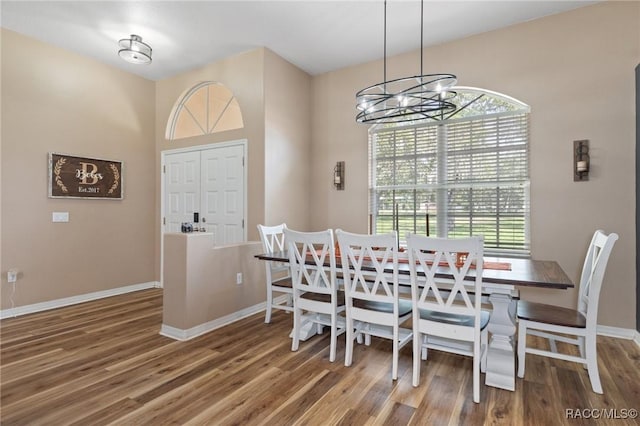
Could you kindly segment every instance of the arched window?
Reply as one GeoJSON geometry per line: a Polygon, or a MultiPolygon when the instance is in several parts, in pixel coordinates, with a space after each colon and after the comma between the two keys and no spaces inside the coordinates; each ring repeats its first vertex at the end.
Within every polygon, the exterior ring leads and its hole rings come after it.
{"type": "Polygon", "coordinates": [[[181,96],[172,111],[166,130],[166,139],[172,140],[215,133],[244,127],[242,115],[238,102],[232,92],[224,84],[213,82],[202,82],[188,90],[181,96]]]}
{"type": "Polygon", "coordinates": [[[402,241],[408,232],[443,237],[484,236],[485,251],[495,254],[530,255],[529,222],[529,138],[528,125],[530,108],[525,104],[505,95],[477,88],[455,87],[456,112],[419,122],[375,125],[369,129],[370,179],[370,220],[372,233],[384,233],[396,228],[402,241]]]}

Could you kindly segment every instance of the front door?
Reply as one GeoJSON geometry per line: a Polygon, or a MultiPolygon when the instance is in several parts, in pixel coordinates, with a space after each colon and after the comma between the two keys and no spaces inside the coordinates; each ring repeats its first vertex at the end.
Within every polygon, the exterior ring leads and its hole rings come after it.
{"type": "Polygon", "coordinates": [[[228,244],[243,241],[244,237],[244,146],[230,146],[221,148],[211,149],[201,152],[201,188],[202,196],[201,211],[202,220],[208,232],[214,232],[216,244],[228,244]]]}
{"type": "Polygon", "coordinates": [[[164,198],[165,206],[164,210],[165,218],[165,232],[181,232],[181,222],[193,222],[194,212],[199,212],[201,199],[200,189],[201,164],[199,151],[167,155],[165,162],[165,191],[164,198]]]}
{"type": "Polygon", "coordinates": [[[216,246],[244,241],[245,187],[244,145],[229,145],[215,148],[165,155],[164,232],[180,232],[182,222],[194,222],[194,213],[198,212],[199,220],[198,227],[214,234],[216,246]]]}

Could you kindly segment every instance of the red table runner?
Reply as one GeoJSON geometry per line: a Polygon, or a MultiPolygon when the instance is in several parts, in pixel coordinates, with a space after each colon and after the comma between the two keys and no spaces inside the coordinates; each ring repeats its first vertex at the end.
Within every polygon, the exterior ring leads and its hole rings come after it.
{"type": "MultiPolygon", "coordinates": [[[[511,271],[511,262],[483,261],[483,268],[486,269],[498,270],[502,270],[511,271]]],[[[399,258],[398,261],[400,263],[408,263],[409,262],[408,258],[399,258]]],[[[438,266],[448,267],[449,265],[447,261],[441,261],[438,266]]],[[[336,259],[339,259],[341,255],[339,252],[336,252],[336,259]]],[[[471,264],[471,268],[475,268],[475,264],[471,264]]],[[[370,260],[370,257],[365,257],[365,260],[370,260]]],[[[322,250],[317,250],[319,254],[322,250]]],[[[427,262],[429,264],[433,264],[431,263],[427,262]]]]}

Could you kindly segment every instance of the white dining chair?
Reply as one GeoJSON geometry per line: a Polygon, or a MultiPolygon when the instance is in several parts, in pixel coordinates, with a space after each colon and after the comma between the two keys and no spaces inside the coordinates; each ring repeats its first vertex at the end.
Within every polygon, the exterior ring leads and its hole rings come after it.
{"type": "Polygon", "coordinates": [[[307,324],[315,324],[319,327],[318,334],[323,326],[330,326],[330,362],[334,362],[336,356],[338,336],[345,332],[345,318],[339,314],[345,310],[345,301],[344,294],[339,288],[339,284],[336,278],[336,265],[333,234],[331,230],[316,232],[299,232],[285,228],[284,232],[287,244],[293,291],[294,322],[292,346],[292,351],[298,351],[301,330],[307,324]]]}
{"type": "Polygon", "coordinates": [[[421,358],[427,359],[429,348],[473,357],[473,399],[475,403],[480,403],[480,371],[486,367],[486,361],[488,337],[487,325],[491,314],[481,309],[483,261],[483,239],[479,237],[454,239],[432,238],[414,234],[407,234],[408,261],[410,273],[413,314],[413,386],[419,386],[421,358]],[[453,280],[440,280],[437,275],[438,269],[447,268],[453,274],[453,280]],[[458,262],[458,253],[466,253],[462,262],[458,262]]]}
{"type": "MultiPolygon", "coordinates": [[[[266,306],[265,323],[271,323],[272,309],[278,309],[290,312],[293,312],[293,304],[292,300],[293,294],[291,279],[289,273],[289,265],[279,262],[265,261],[266,275],[266,285],[267,297],[266,306]],[[274,293],[285,294],[285,302],[275,300],[274,293]]],[[[286,249],[285,244],[284,231],[287,227],[285,223],[279,225],[271,226],[258,225],[258,228],[264,251],[268,253],[276,251],[283,251],[286,249]]]]}
{"type": "Polygon", "coordinates": [[[396,232],[380,235],[365,235],[349,233],[341,230],[335,230],[339,245],[346,302],[346,343],[345,366],[351,366],[353,356],[354,340],[364,338],[366,344],[370,344],[371,336],[389,339],[393,341],[392,370],[392,379],[396,380],[398,376],[398,368],[399,350],[412,339],[412,331],[399,326],[411,316],[411,302],[399,299],[397,236],[396,232]],[[391,265],[392,273],[384,272],[391,265]]]}
{"type": "Polygon", "coordinates": [[[520,300],[517,307],[518,329],[518,377],[523,378],[525,371],[525,358],[527,353],[580,363],[586,366],[593,391],[599,394],[603,393],[598,370],[596,338],[597,318],[599,297],[604,275],[610,254],[618,236],[615,232],[608,235],[598,229],[593,236],[586,255],[580,280],[577,309],[572,309],[520,300]],[[527,346],[527,335],[539,336],[548,339],[550,350],[544,350],[537,347],[527,346]],[[556,341],[578,346],[579,356],[558,352],[556,341]]]}

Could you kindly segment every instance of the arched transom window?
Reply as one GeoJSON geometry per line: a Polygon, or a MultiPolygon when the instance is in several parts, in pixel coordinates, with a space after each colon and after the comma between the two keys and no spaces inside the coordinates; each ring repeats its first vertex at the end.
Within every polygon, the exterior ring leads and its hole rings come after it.
{"type": "Polygon", "coordinates": [[[166,138],[172,140],[215,133],[244,127],[242,115],[238,102],[233,93],[225,85],[215,82],[202,82],[188,90],[181,96],[174,107],[167,126],[166,138]]]}

